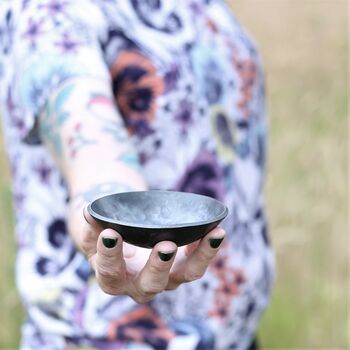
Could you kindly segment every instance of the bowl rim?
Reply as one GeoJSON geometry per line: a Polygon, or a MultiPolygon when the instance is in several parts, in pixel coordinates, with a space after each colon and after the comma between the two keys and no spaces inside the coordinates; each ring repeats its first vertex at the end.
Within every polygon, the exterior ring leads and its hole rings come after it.
{"type": "Polygon", "coordinates": [[[152,229],[160,230],[161,229],[184,228],[187,227],[200,226],[212,223],[223,220],[228,214],[228,209],[226,205],[218,200],[214,198],[204,195],[188,192],[175,191],[157,190],[149,190],[147,191],[131,191],[114,193],[102,196],[96,199],[87,205],[87,209],[90,215],[94,218],[101,221],[108,223],[115,224],[123,226],[135,228],[152,229]],[[102,199],[106,197],[113,196],[120,194],[137,193],[149,193],[147,192],[174,193],[179,193],[198,196],[199,197],[204,197],[208,200],[214,201],[218,203],[222,208],[222,212],[218,215],[214,216],[208,220],[178,224],[164,225],[157,225],[153,224],[149,225],[141,224],[119,220],[111,219],[99,214],[93,210],[92,205],[97,201],[102,199]]]}

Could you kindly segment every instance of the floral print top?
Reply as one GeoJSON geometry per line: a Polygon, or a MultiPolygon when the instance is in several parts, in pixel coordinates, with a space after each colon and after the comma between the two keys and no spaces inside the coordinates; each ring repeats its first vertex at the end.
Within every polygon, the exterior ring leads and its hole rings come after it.
{"type": "Polygon", "coordinates": [[[27,311],[27,320],[22,329],[22,349],[37,349],[95,348],[102,349],[246,349],[253,339],[261,314],[268,304],[273,277],[273,257],[269,244],[262,192],[264,176],[266,130],[264,84],[261,65],[255,46],[223,1],[219,0],[0,0],[0,99],[5,135],[13,180],[18,248],[16,273],[18,287],[27,311]],[[126,296],[113,297],[100,291],[89,265],[83,255],[76,251],[66,228],[67,190],[64,179],[37,134],[37,117],[52,92],[65,81],[76,76],[91,76],[110,80],[116,103],[137,152],[144,176],[150,188],[193,192],[207,195],[225,202],[230,212],[223,225],[228,235],[218,257],[200,280],[180,286],[177,290],[163,293],[145,305],[138,305],[126,296]]]}

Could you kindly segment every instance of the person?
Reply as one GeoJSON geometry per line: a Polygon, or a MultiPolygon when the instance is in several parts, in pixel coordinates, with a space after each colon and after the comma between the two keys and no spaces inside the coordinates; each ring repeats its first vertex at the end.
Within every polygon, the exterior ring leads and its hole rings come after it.
{"type": "Polygon", "coordinates": [[[13,181],[18,249],[16,268],[17,284],[27,312],[27,319],[22,328],[21,349],[66,349],[81,348],[110,349],[168,349],[172,350],[237,349],[256,348],[255,337],[259,320],[268,303],[273,282],[273,255],[269,244],[262,191],[263,187],[266,149],[266,128],[264,82],[261,64],[255,45],[237,21],[226,3],[220,0],[78,0],[2,0],[0,6],[0,45],[1,103],[5,134],[13,181]],[[96,198],[111,193],[148,189],[175,190],[203,194],[225,202],[230,212],[221,227],[213,230],[199,242],[178,249],[173,242],[160,242],[151,251],[126,244],[118,232],[100,227],[87,212],[86,205],[96,198]]]}

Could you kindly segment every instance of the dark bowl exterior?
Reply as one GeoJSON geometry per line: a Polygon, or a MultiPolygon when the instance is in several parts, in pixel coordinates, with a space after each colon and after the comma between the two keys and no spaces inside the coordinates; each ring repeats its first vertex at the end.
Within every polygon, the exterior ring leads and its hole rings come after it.
{"type": "Polygon", "coordinates": [[[189,244],[202,238],[213,229],[218,226],[223,219],[207,224],[184,227],[168,228],[170,229],[162,228],[142,228],[129,226],[125,226],[120,224],[108,222],[95,218],[95,220],[99,222],[104,229],[109,228],[116,230],[123,238],[124,241],[133,245],[146,248],[153,248],[158,243],[162,241],[173,241],[178,247],[189,244]]]}

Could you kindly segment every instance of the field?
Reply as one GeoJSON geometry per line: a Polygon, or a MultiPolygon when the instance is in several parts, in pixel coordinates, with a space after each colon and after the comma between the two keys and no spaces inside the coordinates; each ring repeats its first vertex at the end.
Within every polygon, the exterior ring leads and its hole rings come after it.
{"type": "MultiPolygon", "coordinates": [[[[348,104],[348,6],[346,0],[232,0],[231,4],[237,16],[256,40],[263,56],[267,80],[270,126],[269,153],[269,167],[266,192],[272,242],[276,254],[278,274],[271,306],[262,319],[259,335],[263,349],[350,349],[350,332],[349,307],[350,303],[348,201],[348,104]]],[[[8,172],[3,143],[0,145],[0,242],[0,349],[18,349],[20,323],[24,315],[14,285],[14,273],[15,245],[12,232],[13,222],[8,172]]]]}

